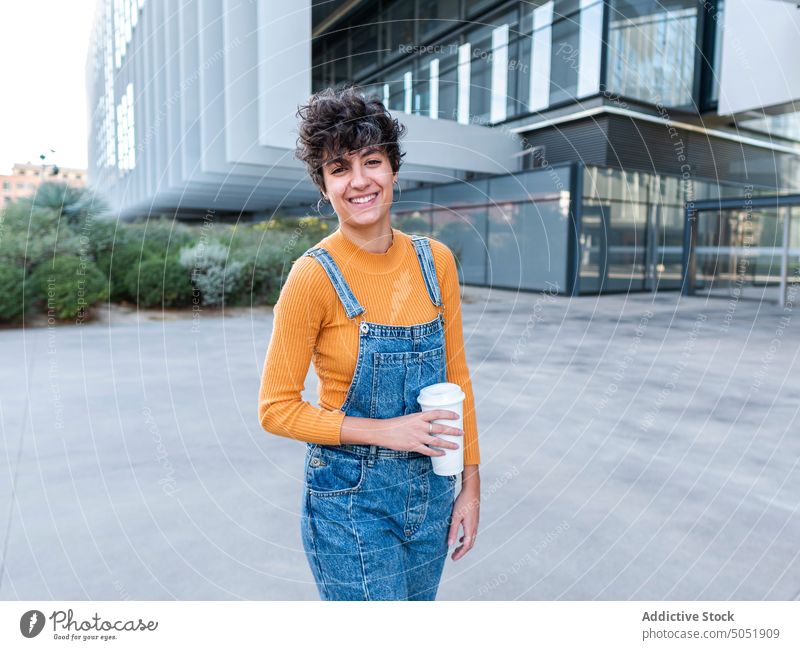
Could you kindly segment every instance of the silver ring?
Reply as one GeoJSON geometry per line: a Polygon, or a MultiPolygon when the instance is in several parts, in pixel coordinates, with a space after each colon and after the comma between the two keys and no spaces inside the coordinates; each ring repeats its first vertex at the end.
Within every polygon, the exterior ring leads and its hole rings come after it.
{"type": "Polygon", "coordinates": [[[429,435],[432,434],[432,424],[429,420],[428,425],[429,423],[429,435]]]}

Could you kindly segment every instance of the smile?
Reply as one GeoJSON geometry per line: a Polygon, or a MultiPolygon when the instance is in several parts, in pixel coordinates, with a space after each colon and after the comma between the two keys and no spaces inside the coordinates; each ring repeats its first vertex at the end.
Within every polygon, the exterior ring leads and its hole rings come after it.
{"type": "Polygon", "coordinates": [[[377,192],[366,196],[348,199],[350,203],[361,205],[367,204],[372,202],[378,195],[377,192]]]}

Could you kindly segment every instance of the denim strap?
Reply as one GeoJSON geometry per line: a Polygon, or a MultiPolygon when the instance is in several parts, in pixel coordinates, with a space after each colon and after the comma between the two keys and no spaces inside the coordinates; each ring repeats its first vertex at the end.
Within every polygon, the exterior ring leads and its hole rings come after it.
{"type": "Polygon", "coordinates": [[[429,239],[421,235],[412,235],[411,238],[421,267],[427,290],[430,298],[435,306],[442,307],[441,295],[436,272],[433,256],[429,239]]]}
{"type": "Polygon", "coordinates": [[[312,247],[303,254],[314,257],[323,267],[331,281],[344,308],[349,319],[351,319],[365,311],[364,307],[360,305],[345,279],[338,266],[329,253],[324,248],[318,247],[312,247]]]}

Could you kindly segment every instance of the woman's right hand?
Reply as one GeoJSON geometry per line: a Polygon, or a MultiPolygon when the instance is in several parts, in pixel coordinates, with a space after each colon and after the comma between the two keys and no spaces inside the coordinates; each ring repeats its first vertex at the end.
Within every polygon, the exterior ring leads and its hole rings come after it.
{"type": "Polygon", "coordinates": [[[457,436],[463,436],[463,430],[446,425],[433,422],[433,420],[452,419],[458,419],[459,415],[453,411],[438,409],[420,412],[398,417],[377,420],[380,440],[378,444],[383,447],[399,451],[414,451],[429,456],[441,456],[446,453],[441,449],[458,449],[459,445],[430,434],[443,434],[457,436]],[[431,446],[441,448],[435,450],[431,446]]]}

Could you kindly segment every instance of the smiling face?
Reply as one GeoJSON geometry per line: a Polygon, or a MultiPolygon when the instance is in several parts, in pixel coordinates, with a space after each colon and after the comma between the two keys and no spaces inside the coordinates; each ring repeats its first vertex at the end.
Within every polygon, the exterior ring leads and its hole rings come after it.
{"type": "Polygon", "coordinates": [[[388,157],[380,147],[367,147],[357,152],[346,154],[330,161],[323,166],[323,177],[325,185],[325,195],[331,203],[341,223],[345,223],[352,227],[372,226],[384,220],[389,221],[391,204],[393,199],[393,184],[397,176],[392,171],[388,157]]]}

